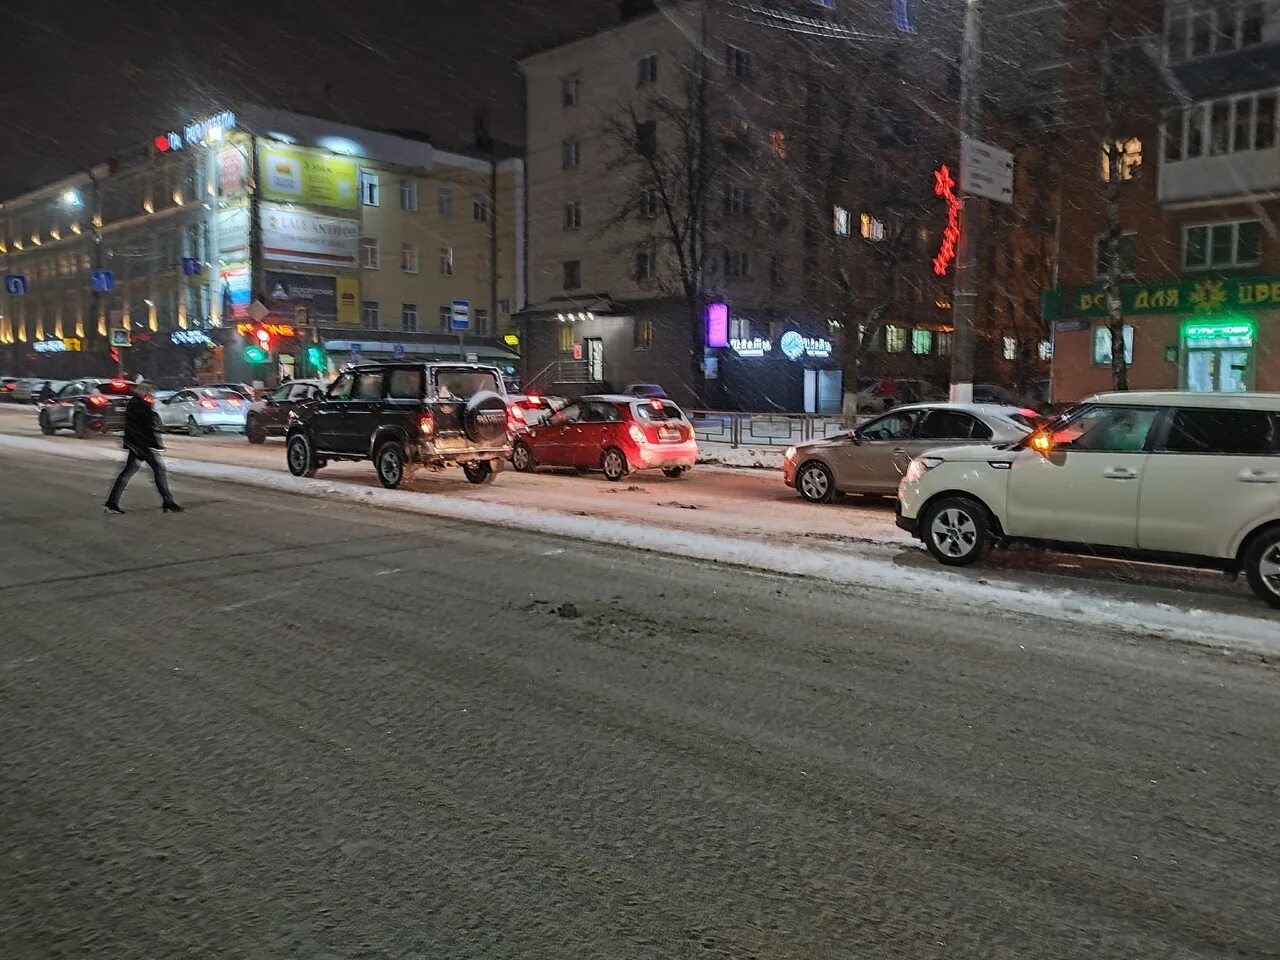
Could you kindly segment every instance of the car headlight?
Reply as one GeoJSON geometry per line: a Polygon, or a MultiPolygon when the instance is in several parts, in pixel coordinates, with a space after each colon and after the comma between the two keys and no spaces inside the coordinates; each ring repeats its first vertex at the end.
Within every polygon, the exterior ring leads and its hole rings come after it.
{"type": "Polygon", "coordinates": [[[789,446],[784,452],[784,460],[790,461],[795,459],[797,452],[797,448],[794,446],[789,446]]]}
{"type": "Polygon", "coordinates": [[[944,462],[943,458],[931,456],[922,456],[912,460],[904,476],[904,482],[915,482],[919,480],[930,470],[938,466],[944,462]]]}

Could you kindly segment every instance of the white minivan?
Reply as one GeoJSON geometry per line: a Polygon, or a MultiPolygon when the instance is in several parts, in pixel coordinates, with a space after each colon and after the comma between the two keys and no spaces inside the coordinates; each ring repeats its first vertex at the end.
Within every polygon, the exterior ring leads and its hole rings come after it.
{"type": "Polygon", "coordinates": [[[1280,394],[1209,394],[1174,392],[1107,393],[1090,397],[1020,443],[956,447],[927,452],[912,461],[900,484],[898,525],[918,537],[941,563],[959,566],[979,561],[997,543],[1029,540],[1073,552],[1145,558],[1160,562],[1243,572],[1259,598],[1280,608],[1280,394]]]}

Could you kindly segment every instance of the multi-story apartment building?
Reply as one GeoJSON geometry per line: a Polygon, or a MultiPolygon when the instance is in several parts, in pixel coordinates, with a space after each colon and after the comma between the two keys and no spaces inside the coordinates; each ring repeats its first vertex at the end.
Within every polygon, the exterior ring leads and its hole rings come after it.
{"type": "Polygon", "coordinates": [[[1112,70],[1121,83],[1116,102],[1117,170],[1102,161],[1104,139],[1098,57],[1101,23],[1095,3],[1079,3],[1072,12],[1066,121],[1072,133],[1064,154],[1068,202],[1062,215],[1061,290],[1045,302],[1054,320],[1054,399],[1071,400],[1113,385],[1109,309],[1102,286],[1109,226],[1104,201],[1108,178],[1117,177],[1124,344],[1130,388],[1177,388],[1199,391],[1280,390],[1280,249],[1273,226],[1280,209],[1280,137],[1276,134],[1280,101],[1280,8],[1263,0],[1146,0],[1118,6],[1112,70]]]}
{"type": "Polygon", "coordinates": [[[882,371],[907,358],[945,370],[950,342],[948,279],[931,270],[948,214],[933,192],[934,170],[954,155],[954,128],[927,117],[929,99],[947,97],[955,66],[925,39],[957,26],[957,15],[923,17],[912,36],[896,31],[891,4],[867,13],[862,32],[813,4],[776,2],[766,8],[716,0],[623,3],[623,18],[610,29],[531,55],[520,63],[527,82],[530,275],[530,307],[521,318],[527,376],[553,390],[619,388],[631,381],[659,382],[682,401],[760,409],[840,411],[849,331],[875,324],[868,342],[882,371]]]}
{"type": "Polygon", "coordinates": [[[0,306],[0,363],[7,369],[54,377],[125,371],[164,381],[196,377],[273,382],[282,377],[327,372],[358,357],[479,358],[500,363],[514,374],[517,360],[510,318],[524,301],[524,161],[440,149],[423,138],[358,128],[276,110],[245,106],[157,136],[152,144],[0,205],[0,264],[6,279],[0,306]],[[461,337],[451,328],[451,303],[467,300],[472,328],[461,337]],[[268,331],[268,355],[250,349],[259,330],[268,331]]]}

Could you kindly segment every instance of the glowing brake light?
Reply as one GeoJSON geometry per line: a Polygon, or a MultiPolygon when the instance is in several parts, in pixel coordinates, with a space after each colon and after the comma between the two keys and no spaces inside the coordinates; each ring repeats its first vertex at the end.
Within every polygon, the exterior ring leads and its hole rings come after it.
{"type": "Polygon", "coordinates": [[[237,396],[232,396],[227,399],[228,403],[233,406],[237,406],[241,403],[241,399],[237,396]]]}
{"type": "Polygon", "coordinates": [[[430,414],[426,414],[421,417],[419,423],[420,432],[425,436],[432,436],[435,431],[434,415],[430,414]]]}
{"type": "Polygon", "coordinates": [[[119,388],[123,388],[127,386],[126,380],[116,378],[111,381],[113,387],[119,388]]]}
{"type": "Polygon", "coordinates": [[[661,399],[657,398],[652,398],[649,402],[650,407],[656,410],[663,410],[663,403],[661,399]]]}
{"type": "Polygon", "coordinates": [[[199,401],[199,407],[206,409],[217,409],[218,405],[216,401],[209,399],[203,399],[199,401]]]}
{"type": "Polygon", "coordinates": [[[107,397],[99,395],[91,395],[87,397],[87,401],[90,406],[97,407],[102,407],[107,405],[111,402],[107,397]]]}

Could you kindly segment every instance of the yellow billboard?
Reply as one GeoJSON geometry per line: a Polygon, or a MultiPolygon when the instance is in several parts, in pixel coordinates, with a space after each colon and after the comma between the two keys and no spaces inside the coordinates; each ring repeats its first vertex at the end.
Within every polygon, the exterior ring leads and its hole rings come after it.
{"type": "Polygon", "coordinates": [[[358,205],[358,170],[356,161],[320,150],[272,143],[260,143],[258,150],[259,175],[262,198],[305,204],[355,210],[358,205]]]}
{"type": "Polygon", "coordinates": [[[359,325],[361,321],[359,297],[359,282],[356,278],[338,277],[336,282],[337,305],[336,310],[338,323],[345,325],[359,325]]]}

